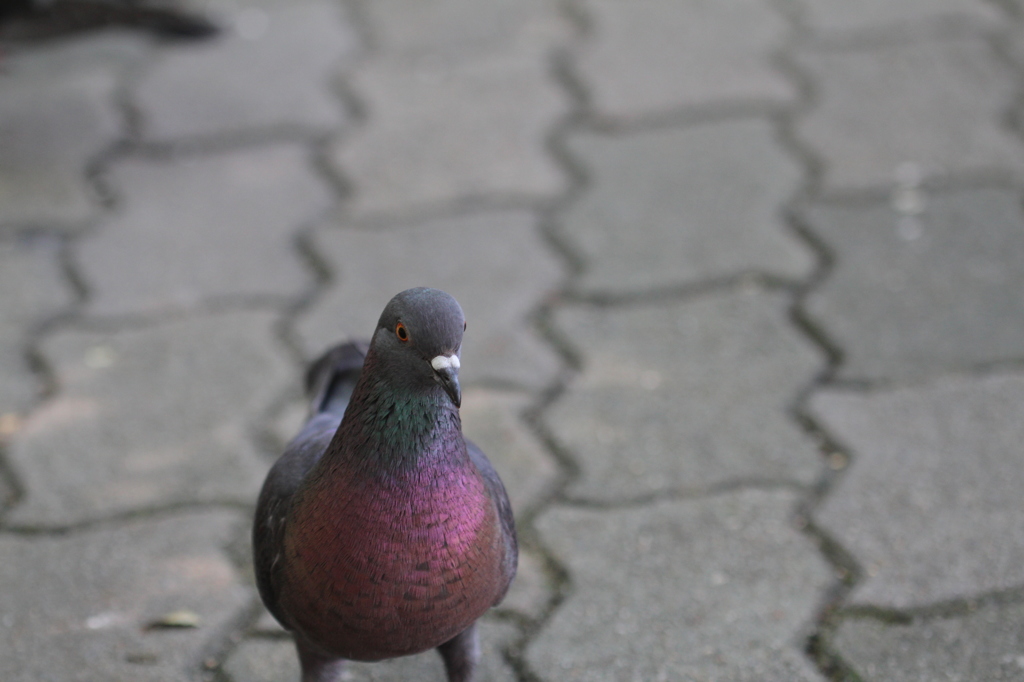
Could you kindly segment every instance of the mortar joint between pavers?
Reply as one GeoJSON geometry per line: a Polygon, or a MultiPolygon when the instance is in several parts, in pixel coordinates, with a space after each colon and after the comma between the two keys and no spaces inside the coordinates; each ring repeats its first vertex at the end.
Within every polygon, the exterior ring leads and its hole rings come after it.
{"type": "Polygon", "coordinates": [[[549,250],[561,260],[566,269],[566,278],[560,290],[562,294],[569,290],[572,281],[586,270],[586,259],[573,245],[570,240],[560,229],[561,216],[590,188],[591,182],[590,177],[583,163],[572,155],[566,143],[567,137],[581,127],[582,103],[577,101],[574,107],[550,132],[545,141],[546,151],[567,177],[568,181],[564,193],[546,209],[541,211],[538,229],[549,250]]]}
{"type": "Polygon", "coordinates": [[[586,119],[592,108],[592,95],[582,76],[575,70],[572,50],[572,46],[563,46],[552,49],[549,62],[550,66],[549,73],[553,82],[564,91],[570,103],[570,116],[579,119],[586,119]]]}
{"type": "Polygon", "coordinates": [[[7,455],[8,444],[0,440],[0,479],[10,491],[10,497],[0,507],[0,534],[6,530],[4,519],[7,513],[18,505],[24,499],[27,492],[25,485],[14,469],[7,455]]]}
{"type": "Polygon", "coordinates": [[[539,540],[539,536],[533,528],[531,519],[525,530],[524,545],[540,557],[546,578],[552,590],[551,597],[535,618],[517,617],[515,623],[521,635],[506,650],[506,660],[512,668],[518,682],[543,682],[543,678],[533,671],[526,659],[525,653],[528,646],[537,636],[542,628],[571,594],[573,588],[571,576],[566,566],[539,540]]]}
{"type": "Polygon", "coordinates": [[[815,542],[822,556],[833,570],[836,578],[831,587],[823,596],[805,647],[805,653],[825,678],[833,682],[859,682],[852,668],[830,647],[831,635],[838,626],[839,619],[837,615],[842,604],[863,575],[862,568],[850,552],[822,528],[816,525],[808,514],[804,519],[803,533],[815,542]]]}
{"type": "Polygon", "coordinates": [[[359,45],[364,56],[379,52],[380,48],[379,41],[373,27],[373,23],[364,5],[373,0],[339,0],[354,31],[359,45]]]}
{"type": "MultiPolygon", "coordinates": [[[[289,300],[282,303],[278,311],[278,319],[274,325],[274,336],[286,351],[297,371],[301,373],[305,365],[310,359],[305,356],[302,343],[295,330],[295,325],[299,316],[313,305],[324,294],[334,277],[330,263],[317,252],[314,232],[329,219],[330,215],[336,212],[336,206],[326,208],[323,215],[310,217],[295,229],[291,236],[291,249],[305,268],[311,275],[311,281],[303,290],[289,300]]],[[[314,158],[313,165],[316,171],[318,163],[314,158]]],[[[314,157],[318,150],[313,150],[314,157]]]]}
{"type": "Polygon", "coordinates": [[[213,316],[235,312],[268,312],[279,314],[293,302],[294,296],[261,294],[230,294],[210,298],[194,304],[154,308],[143,311],[105,314],[94,314],[87,311],[77,310],[57,320],[46,330],[47,336],[58,329],[72,328],[103,333],[117,333],[124,330],[136,330],[154,327],[195,317],[213,316]]]}
{"type": "Polygon", "coordinates": [[[870,605],[841,606],[836,600],[837,606],[822,619],[822,625],[817,632],[808,639],[807,652],[827,677],[835,682],[863,682],[863,680],[837,651],[833,644],[836,631],[843,622],[858,619],[869,619],[888,625],[911,625],[918,622],[969,616],[983,607],[1017,604],[1024,602],[1024,585],[1012,588],[959,598],[922,606],[899,609],[870,605]]]}
{"type": "Polygon", "coordinates": [[[787,37],[787,41],[792,39],[793,35],[804,27],[804,23],[805,7],[795,0],[768,0],[768,4],[789,24],[791,35],[787,37]]]}
{"type": "Polygon", "coordinates": [[[911,607],[897,608],[866,604],[843,606],[838,609],[837,616],[844,619],[853,618],[873,619],[886,623],[906,624],[935,619],[945,619],[968,615],[988,606],[1016,605],[1024,603],[1024,585],[1018,585],[1013,587],[998,589],[911,607]]]}
{"type": "MultiPolygon", "coordinates": [[[[551,129],[545,138],[545,149],[556,165],[562,169],[568,180],[562,194],[539,212],[538,230],[547,247],[562,262],[565,274],[558,293],[540,301],[530,314],[530,324],[562,360],[563,368],[546,388],[542,389],[520,417],[557,466],[559,473],[548,494],[520,517],[519,525],[522,542],[541,558],[547,579],[554,592],[538,617],[518,623],[520,636],[505,652],[505,657],[519,682],[541,682],[542,678],[531,668],[525,656],[526,648],[567,598],[573,586],[569,570],[541,540],[534,526],[537,516],[561,500],[569,484],[580,475],[580,465],[566,449],[561,446],[544,424],[541,415],[563,394],[581,362],[579,353],[556,330],[552,321],[554,307],[584,268],[584,261],[558,232],[557,223],[560,213],[588,188],[586,170],[571,157],[565,144],[566,136],[579,125],[589,104],[589,94],[572,70],[570,45],[553,48],[549,54],[549,78],[569,97],[569,110],[551,129]]],[[[584,12],[571,0],[562,0],[559,6],[575,29],[574,43],[587,34],[588,22],[584,12]]]]}
{"type": "MultiPolygon", "coordinates": [[[[1007,32],[1003,34],[992,36],[989,41],[991,49],[1001,63],[1016,76],[1014,94],[1001,113],[1000,124],[1012,133],[1019,143],[1024,144],[1024,61],[1014,58],[1011,54],[1012,48],[1009,43],[1012,39],[1007,32]]],[[[1015,178],[1016,184],[1020,184],[1020,180],[1015,178]]]]}
{"type": "Polygon", "coordinates": [[[843,359],[843,351],[808,313],[805,304],[807,297],[826,280],[834,269],[838,256],[802,217],[796,209],[798,203],[816,197],[823,183],[824,159],[796,135],[796,120],[817,105],[819,95],[814,78],[800,67],[791,54],[794,47],[807,32],[798,13],[785,13],[791,25],[789,40],[772,55],[773,64],[797,86],[798,100],[795,106],[775,117],[776,141],[803,169],[803,184],[781,209],[784,223],[792,236],[802,242],[814,255],[815,266],[793,291],[788,313],[789,325],[823,355],[824,366],[794,397],[787,410],[787,418],[817,444],[821,459],[821,474],[811,488],[801,498],[794,513],[794,524],[816,545],[821,556],[832,569],[835,581],[820,598],[818,610],[809,628],[804,653],[824,677],[835,682],[856,682],[848,665],[825,645],[835,610],[846,598],[861,575],[861,568],[852,554],[813,521],[813,511],[829,493],[851,463],[849,451],[808,412],[807,402],[814,391],[829,383],[843,359]]]}
{"type": "Polygon", "coordinates": [[[919,22],[906,20],[884,25],[876,25],[844,31],[816,31],[804,25],[792,40],[793,47],[815,51],[848,52],[861,52],[894,45],[976,38],[987,39],[1001,30],[997,27],[991,26],[972,18],[953,16],[942,16],[919,22]]]}
{"type": "Polygon", "coordinates": [[[29,537],[62,537],[104,528],[128,525],[139,520],[159,519],[194,510],[230,510],[240,512],[244,517],[251,516],[255,503],[251,504],[229,499],[213,500],[172,502],[150,506],[144,506],[111,513],[107,515],[90,517],[64,524],[30,524],[26,523],[4,524],[0,527],[0,535],[5,534],[29,537]]]}
{"type": "Polygon", "coordinates": [[[772,57],[775,67],[797,86],[798,98],[796,105],[774,117],[776,141],[805,171],[802,186],[787,204],[787,208],[803,198],[812,197],[817,195],[823,182],[824,164],[823,158],[796,134],[796,121],[802,115],[812,110],[819,102],[819,92],[814,79],[808,72],[802,69],[793,57],[789,48],[781,48],[772,57]]]}
{"type": "Polygon", "coordinates": [[[755,270],[746,270],[715,277],[707,277],[690,282],[623,291],[596,289],[581,290],[571,287],[564,297],[564,303],[587,306],[600,309],[615,309],[634,306],[644,306],[688,302],[732,292],[750,293],[757,292],[794,294],[802,285],[801,281],[755,270]]]}
{"type": "Polygon", "coordinates": [[[196,662],[197,675],[206,682],[234,682],[224,670],[224,664],[232,652],[245,638],[246,634],[260,617],[263,607],[259,598],[254,594],[248,607],[239,611],[229,624],[219,633],[210,636],[200,649],[196,662]]]}
{"type": "Polygon", "coordinates": [[[156,50],[150,46],[141,62],[130,65],[119,77],[112,94],[114,107],[120,114],[124,138],[129,144],[138,143],[141,139],[144,126],[144,116],[140,108],[134,101],[134,89],[144,75],[147,67],[157,59],[156,50]]]}
{"type": "Polygon", "coordinates": [[[338,142],[338,133],[314,135],[307,142],[307,147],[309,151],[309,162],[313,175],[319,178],[329,189],[334,196],[338,205],[333,206],[328,210],[332,213],[337,213],[339,206],[351,198],[353,191],[353,183],[330,160],[330,148],[338,142]]]}
{"type": "MultiPolygon", "coordinates": [[[[56,256],[62,284],[70,291],[72,299],[64,310],[60,310],[32,322],[24,335],[23,358],[31,373],[38,380],[40,389],[37,398],[27,411],[28,415],[59,394],[60,386],[56,372],[46,358],[42,348],[43,339],[58,328],[71,323],[86,301],[88,292],[73,263],[72,254],[74,243],[82,235],[59,234],[54,237],[59,241],[56,256]]],[[[5,518],[8,513],[19,505],[30,492],[7,455],[7,443],[0,440],[0,478],[6,481],[12,492],[11,498],[0,510],[0,530],[6,530],[5,518]]]]}
{"type": "Polygon", "coordinates": [[[834,650],[829,640],[820,632],[816,632],[808,637],[805,648],[805,653],[817,667],[820,674],[827,680],[831,682],[865,682],[847,662],[834,650]]]}
{"type": "Polygon", "coordinates": [[[776,491],[789,491],[798,494],[806,494],[808,490],[807,486],[795,480],[748,477],[737,477],[711,483],[705,486],[681,486],[661,489],[651,492],[630,496],[611,498],[597,498],[575,495],[563,494],[559,502],[563,505],[583,509],[602,511],[615,511],[649,507],[663,501],[685,501],[706,500],[750,490],[769,492],[776,491]]]}
{"type": "Polygon", "coordinates": [[[1024,9],[1014,0],[982,0],[980,1],[991,6],[1002,12],[1008,18],[1019,23],[1024,17],[1024,9]]]}
{"type": "Polygon", "coordinates": [[[164,162],[177,159],[212,157],[227,153],[288,144],[313,148],[327,140],[333,140],[339,131],[313,128],[299,124],[283,123],[260,128],[245,128],[205,134],[162,139],[144,139],[119,144],[117,161],[126,158],[164,162]]]}
{"type": "Polygon", "coordinates": [[[820,386],[829,390],[868,395],[887,392],[902,388],[925,387],[949,378],[967,378],[982,379],[995,376],[1019,374],[1024,371],[1024,357],[991,360],[969,364],[949,365],[926,372],[899,378],[885,378],[877,377],[865,378],[836,376],[831,373],[821,381],[820,386]]]}
{"type": "Polygon", "coordinates": [[[611,137],[626,136],[640,133],[669,130],[746,119],[773,119],[801,106],[799,100],[795,104],[774,102],[755,99],[729,101],[723,100],[686,106],[661,112],[632,116],[628,119],[614,118],[587,111],[580,115],[580,129],[611,137]]]}
{"type": "Polygon", "coordinates": [[[557,4],[558,9],[561,15],[567,22],[575,32],[578,39],[589,39],[593,36],[594,30],[594,23],[592,18],[582,5],[580,0],[560,0],[557,4]]]}

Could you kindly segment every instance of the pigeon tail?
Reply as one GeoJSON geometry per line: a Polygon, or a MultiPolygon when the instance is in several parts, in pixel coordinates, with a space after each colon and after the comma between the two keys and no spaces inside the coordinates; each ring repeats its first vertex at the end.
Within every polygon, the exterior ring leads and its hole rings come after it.
{"type": "Polygon", "coordinates": [[[311,364],[305,376],[306,394],[311,398],[309,418],[323,413],[327,413],[341,418],[344,414],[362,369],[368,347],[366,342],[345,342],[332,347],[311,364]]]}

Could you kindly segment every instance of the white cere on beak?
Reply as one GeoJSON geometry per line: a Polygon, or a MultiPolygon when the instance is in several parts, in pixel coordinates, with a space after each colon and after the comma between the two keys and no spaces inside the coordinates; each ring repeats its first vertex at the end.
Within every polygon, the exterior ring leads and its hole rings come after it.
{"type": "Polygon", "coordinates": [[[460,361],[457,355],[448,356],[440,355],[433,358],[430,363],[432,367],[435,371],[440,371],[444,369],[454,369],[456,370],[460,368],[460,361]]]}

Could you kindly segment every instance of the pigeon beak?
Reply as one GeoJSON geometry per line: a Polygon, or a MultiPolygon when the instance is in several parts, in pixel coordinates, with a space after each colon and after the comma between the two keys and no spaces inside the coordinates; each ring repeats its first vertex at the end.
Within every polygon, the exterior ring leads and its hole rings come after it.
{"type": "Polygon", "coordinates": [[[458,373],[460,365],[459,359],[457,355],[445,356],[447,355],[439,355],[432,359],[430,364],[434,370],[436,379],[441,385],[457,408],[461,406],[461,390],[458,378],[458,373]]]}
{"type": "Polygon", "coordinates": [[[461,406],[461,390],[458,378],[458,370],[454,368],[447,368],[435,371],[436,378],[457,408],[461,406]]]}

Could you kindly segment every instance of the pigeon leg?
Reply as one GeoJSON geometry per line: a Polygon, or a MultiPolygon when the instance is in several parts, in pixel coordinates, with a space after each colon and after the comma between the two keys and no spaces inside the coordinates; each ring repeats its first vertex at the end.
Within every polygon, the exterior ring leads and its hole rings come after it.
{"type": "Polygon", "coordinates": [[[481,657],[477,624],[475,623],[468,628],[450,640],[437,647],[443,659],[447,673],[449,682],[472,682],[475,669],[481,657]]]}
{"type": "Polygon", "coordinates": [[[295,641],[302,672],[302,682],[340,682],[346,659],[325,656],[306,644],[297,637],[295,641]]]}

